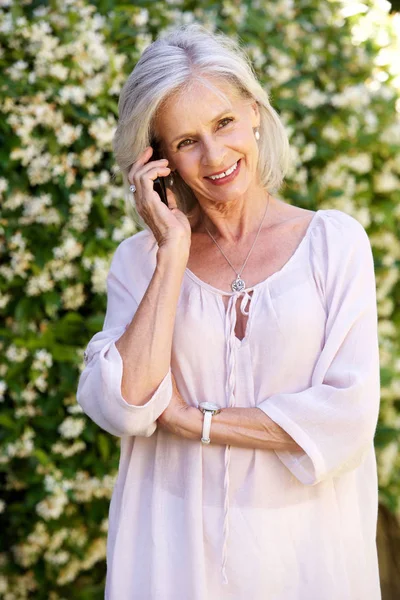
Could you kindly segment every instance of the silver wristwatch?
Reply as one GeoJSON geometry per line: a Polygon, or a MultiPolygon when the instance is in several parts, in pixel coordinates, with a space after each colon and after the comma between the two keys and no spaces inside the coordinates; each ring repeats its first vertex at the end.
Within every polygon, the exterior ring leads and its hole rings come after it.
{"type": "Polygon", "coordinates": [[[221,412],[221,408],[219,408],[216,404],[208,402],[204,402],[199,404],[199,410],[204,414],[202,435],[201,442],[205,444],[210,444],[210,433],[212,416],[221,412]]]}

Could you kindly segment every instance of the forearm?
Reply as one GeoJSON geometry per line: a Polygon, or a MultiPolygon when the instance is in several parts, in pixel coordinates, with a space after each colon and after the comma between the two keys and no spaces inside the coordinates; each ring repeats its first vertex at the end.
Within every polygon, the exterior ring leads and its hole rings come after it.
{"type": "MultiPolygon", "coordinates": [[[[226,408],[212,418],[210,437],[212,444],[227,445],[254,449],[302,451],[293,439],[279,426],[266,415],[260,408],[226,408]]],[[[178,426],[179,435],[189,439],[201,439],[203,420],[203,414],[197,408],[191,407],[182,414],[178,426]]]]}
{"type": "Polygon", "coordinates": [[[122,395],[127,402],[139,406],[145,404],[152,396],[170,367],[172,340],[177,306],[186,263],[183,251],[178,247],[169,251],[158,252],[155,272],[132,320],[125,332],[115,344],[123,362],[123,372],[121,388],[122,395]]]}

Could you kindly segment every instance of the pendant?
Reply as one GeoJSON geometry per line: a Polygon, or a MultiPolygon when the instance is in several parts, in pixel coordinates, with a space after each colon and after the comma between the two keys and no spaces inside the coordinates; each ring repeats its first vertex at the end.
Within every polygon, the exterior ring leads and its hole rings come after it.
{"type": "Polygon", "coordinates": [[[232,283],[231,286],[233,291],[235,292],[239,292],[245,289],[245,283],[243,279],[242,280],[238,274],[236,278],[232,283]]]}

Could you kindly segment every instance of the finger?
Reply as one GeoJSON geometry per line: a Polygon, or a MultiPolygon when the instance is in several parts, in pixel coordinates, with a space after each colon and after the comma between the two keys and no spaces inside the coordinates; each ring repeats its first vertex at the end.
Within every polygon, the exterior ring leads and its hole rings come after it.
{"type": "Polygon", "coordinates": [[[169,167],[167,171],[165,171],[168,162],[166,159],[162,159],[159,161],[153,161],[147,165],[143,166],[139,171],[133,173],[132,178],[131,176],[132,181],[136,186],[137,191],[143,187],[145,179],[150,179],[154,181],[159,176],[158,172],[162,169],[164,170],[161,176],[167,176],[171,171],[169,167]],[[147,175],[152,172],[151,176],[147,175]]]}
{"type": "Polygon", "coordinates": [[[166,193],[167,197],[168,207],[170,210],[177,209],[179,209],[178,208],[175,196],[171,189],[167,188],[166,189],[166,193]]]}
{"type": "Polygon", "coordinates": [[[157,167],[150,167],[147,169],[142,171],[134,176],[133,181],[136,187],[135,196],[135,201],[136,205],[142,202],[150,202],[155,199],[154,180],[158,177],[165,177],[169,175],[171,171],[169,167],[163,166],[157,167]]]}
{"type": "Polygon", "coordinates": [[[148,162],[150,158],[153,153],[153,148],[149,145],[139,156],[135,162],[131,165],[128,175],[128,180],[132,183],[134,183],[132,179],[135,173],[144,165],[148,162]]]}
{"type": "MultiPolygon", "coordinates": [[[[141,178],[156,169],[163,169],[167,168],[171,171],[170,167],[168,167],[168,160],[166,159],[161,159],[157,161],[152,161],[148,163],[148,164],[144,166],[137,172],[136,177],[140,179],[141,178]]],[[[154,178],[158,177],[156,175],[154,178]]]]}
{"type": "Polygon", "coordinates": [[[144,197],[150,198],[154,197],[152,193],[154,192],[154,180],[158,177],[165,177],[170,174],[170,167],[158,167],[153,169],[150,169],[146,172],[139,178],[140,190],[144,197]]]}

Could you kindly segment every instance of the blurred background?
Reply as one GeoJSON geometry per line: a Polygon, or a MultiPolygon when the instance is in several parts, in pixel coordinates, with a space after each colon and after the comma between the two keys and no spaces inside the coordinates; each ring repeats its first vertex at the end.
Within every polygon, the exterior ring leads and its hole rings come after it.
{"type": "Polygon", "coordinates": [[[101,600],[104,596],[105,560],[109,504],[118,466],[120,440],[101,430],[84,415],[75,397],[79,374],[83,368],[83,352],[90,338],[102,328],[106,305],[106,275],[116,245],[136,231],[136,224],[125,212],[121,178],[113,159],[111,144],[118,117],[117,107],[120,90],[143,50],[160,33],[176,25],[195,21],[240,40],[289,132],[293,164],[281,195],[287,202],[313,210],[331,208],[342,210],[359,220],[369,235],[374,253],[378,300],[381,373],[381,412],[375,439],[379,473],[378,546],[383,600],[400,599],[400,238],[400,2],[373,0],[363,2],[307,0],[224,0],[104,1],[74,0],[0,0],[0,577],[0,597],[9,600],[101,600]]]}

